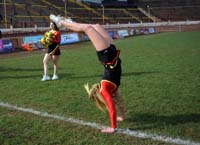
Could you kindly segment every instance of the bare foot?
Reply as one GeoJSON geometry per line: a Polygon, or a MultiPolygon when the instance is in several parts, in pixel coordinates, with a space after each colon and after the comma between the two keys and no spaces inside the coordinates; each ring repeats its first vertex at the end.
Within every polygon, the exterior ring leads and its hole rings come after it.
{"type": "Polygon", "coordinates": [[[124,117],[118,116],[117,119],[117,121],[121,122],[124,121],[124,117]]]}
{"type": "Polygon", "coordinates": [[[115,129],[113,128],[106,128],[100,131],[103,133],[114,133],[115,131],[115,129]]]}

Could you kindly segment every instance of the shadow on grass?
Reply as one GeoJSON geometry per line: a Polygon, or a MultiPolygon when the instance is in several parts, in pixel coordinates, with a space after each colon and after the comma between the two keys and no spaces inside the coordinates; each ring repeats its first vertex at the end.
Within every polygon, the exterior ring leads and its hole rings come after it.
{"type": "Polygon", "coordinates": [[[130,117],[126,119],[127,122],[131,122],[136,124],[140,127],[132,128],[129,129],[144,129],[159,128],[163,126],[183,124],[190,123],[199,123],[200,121],[200,114],[194,114],[196,113],[188,114],[180,114],[169,116],[160,115],[154,114],[150,114],[146,113],[144,114],[134,114],[132,118],[130,118],[130,117]]]}
{"type": "Polygon", "coordinates": [[[27,72],[25,71],[29,72],[42,71],[43,71],[43,70],[42,66],[41,68],[25,68],[27,67],[23,68],[19,68],[5,67],[0,67],[1,72],[12,71],[19,72],[20,71],[27,72]]]}
{"type": "MultiPolygon", "coordinates": [[[[73,75],[75,76],[71,75],[71,77],[70,77],[63,75],[62,76],[63,78],[70,79],[78,79],[93,78],[100,78],[101,79],[103,75],[104,74],[98,74],[94,75],[89,75],[77,76],[73,75]]],[[[159,73],[157,72],[152,72],[154,71],[150,72],[133,72],[123,73],[122,75],[123,77],[134,76],[143,75],[155,73],[159,73]]]]}
{"type": "Polygon", "coordinates": [[[136,76],[149,74],[160,73],[157,71],[145,71],[147,72],[143,71],[145,72],[130,72],[122,73],[122,76],[126,77],[129,76],[136,76]]]}
{"type": "MultiPolygon", "coordinates": [[[[12,68],[6,67],[8,68],[1,68],[0,66],[0,68],[3,73],[4,70],[4,72],[8,71],[17,72],[22,72],[21,74],[4,75],[0,75],[0,79],[5,79],[10,78],[17,79],[34,78],[42,77],[43,73],[43,68],[37,69],[39,68],[12,68]],[[37,71],[41,73],[37,75],[26,75],[25,72],[35,72],[37,71]]],[[[82,79],[93,78],[97,78],[101,79],[103,75],[103,74],[90,75],[86,75],[80,76],[70,73],[60,73],[59,75],[60,79],[68,80],[77,79],[82,79]]],[[[123,77],[134,76],[149,74],[156,73],[158,72],[126,72],[128,73],[123,73],[122,75],[123,77]]],[[[53,68],[49,68],[49,70],[53,70],[53,68]]],[[[63,68],[59,68],[60,71],[63,68]]],[[[9,72],[7,73],[9,74],[9,72]]]]}
{"type": "Polygon", "coordinates": [[[9,75],[11,76],[7,75],[5,76],[4,74],[4,76],[0,76],[0,79],[21,79],[34,78],[42,77],[42,75],[22,75],[18,76],[20,75],[13,76],[9,75]]]}
{"type": "MultiPolygon", "coordinates": [[[[42,78],[43,74],[42,70],[40,75],[28,75],[21,73],[23,74],[17,75],[2,75],[0,76],[0,80],[3,79],[22,79],[33,78],[37,78],[38,79],[39,77],[39,80],[42,78]]],[[[65,77],[70,78],[71,78],[72,74],[66,73],[61,73],[63,74],[59,74],[59,76],[61,79],[65,77]]],[[[52,74],[49,76],[52,77],[52,74]]]]}

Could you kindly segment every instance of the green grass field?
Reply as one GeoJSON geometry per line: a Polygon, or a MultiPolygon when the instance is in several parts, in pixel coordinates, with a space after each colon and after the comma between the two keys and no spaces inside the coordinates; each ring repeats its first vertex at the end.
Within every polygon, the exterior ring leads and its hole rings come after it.
{"type": "MultiPolygon", "coordinates": [[[[196,142],[200,144],[200,38],[200,32],[179,32],[177,33],[163,33],[151,35],[132,37],[115,41],[118,48],[121,49],[121,54],[123,73],[120,86],[124,99],[124,103],[126,107],[126,120],[117,126],[123,129],[129,128],[130,130],[139,131],[149,134],[154,134],[196,142]]],[[[101,112],[96,108],[94,103],[89,100],[83,86],[86,83],[92,84],[100,81],[103,71],[103,66],[99,64],[95,50],[89,41],[80,45],[64,46],[67,48],[62,49],[62,54],[60,59],[59,80],[55,81],[41,82],[40,80],[43,74],[43,66],[42,61],[44,53],[43,52],[32,55],[15,57],[1,58],[0,65],[0,102],[8,103],[14,105],[25,108],[31,108],[39,111],[62,116],[71,117],[88,122],[94,122],[103,125],[109,126],[108,114],[101,112]]],[[[121,134],[114,134],[110,135],[100,133],[100,130],[59,120],[47,118],[2,107],[0,107],[0,144],[6,145],[19,144],[32,144],[53,145],[57,144],[74,145],[128,145],[132,144],[141,145],[171,144],[170,143],[148,139],[144,139],[121,134]]],[[[53,66],[50,62],[49,71],[52,77],[53,66]]]]}

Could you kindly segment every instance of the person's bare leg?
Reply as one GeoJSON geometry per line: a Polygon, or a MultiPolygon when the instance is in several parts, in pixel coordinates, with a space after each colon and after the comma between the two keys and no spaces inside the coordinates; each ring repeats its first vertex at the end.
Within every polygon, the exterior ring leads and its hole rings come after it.
{"type": "Polygon", "coordinates": [[[110,41],[108,41],[97,31],[95,29],[91,24],[76,23],[71,21],[67,21],[69,20],[62,17],[53,15],[52,13],[50,16],[50,20],[56,23],[57,25],[57,26],[66,28],[73,31],[78,32],[83,32],[87,34],[90,39],[97,51],[100,51],[105,49],[109,47],[110,45],[110,41]]]}
{"type": "Polygon", "coordinates": [[[109,47],[110,45],[109,41],[106,40],[99,32],[95,30],[93,26],[89,24],[83,24],[71,22],[68,22],[61,20],[61,25],[68,29],[69,29],[76,32],[83,32],[87,34],[97,51],[100,51],[105,49],[109,47]]]}
{"type": "Polygon", "coordinates": [[[109,44],[113,44],[113,40],[106,30],[99,24],[96,24],[91,26],[94,27],[96,31],[100,33],[107,41],[109,44]]]}
{"type": "Polygon", "coordinates": [[[48,75],[48,63],[51,58],[51,56],[50,55],[46,53],[43,60],[44,70],[44,75],[48,75]]]}
{"type": "Polygon", "coordinates": [[[58,67],[59,55],[53,55],[52,58],[54,66],[54,75],[57,75],[58,71],[58,67]]]}

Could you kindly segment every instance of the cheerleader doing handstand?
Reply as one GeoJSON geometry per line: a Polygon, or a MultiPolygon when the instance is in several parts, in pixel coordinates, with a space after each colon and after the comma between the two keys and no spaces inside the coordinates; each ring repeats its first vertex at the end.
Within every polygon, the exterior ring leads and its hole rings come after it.
{"type": "Polygon", "coordinates": [[[51,13],[50,17],[51,21],[55,22],[56,23],[58,27],[63,27],[76,32],[84,32],[89,38],[93,44],[96,49],[97,54],[99,61],[103,64],[104,68],[104,74],[103,76],[100,84],[96,84],[90,89],[88,85],[84,85],[90,97],[96,101],[97,105],[100,109],[103,109],[104,104],[109,112],[109,114],[111,125],[111,127],[107,128],[101,130],[101,132],[106,133],[113,133],[116,131],[117,125],[116,121],[123,121],[125,116],[124,109],[122,101],[122,98],[119,89],[121,74],[121,61],[119,57],[120,53],[120,51],[116,49],[115,45],[113,45],[113,40],[103,28],[103,27],[98,24],[94,25],[90,24],[85,24],[72,22],[70,19],[66,19],[62,17],[53,15],[51,13]],[[120,113],[121,114],[117,117],[116,109],[115,105],[117,105],[119,109],[120,113]]]}

